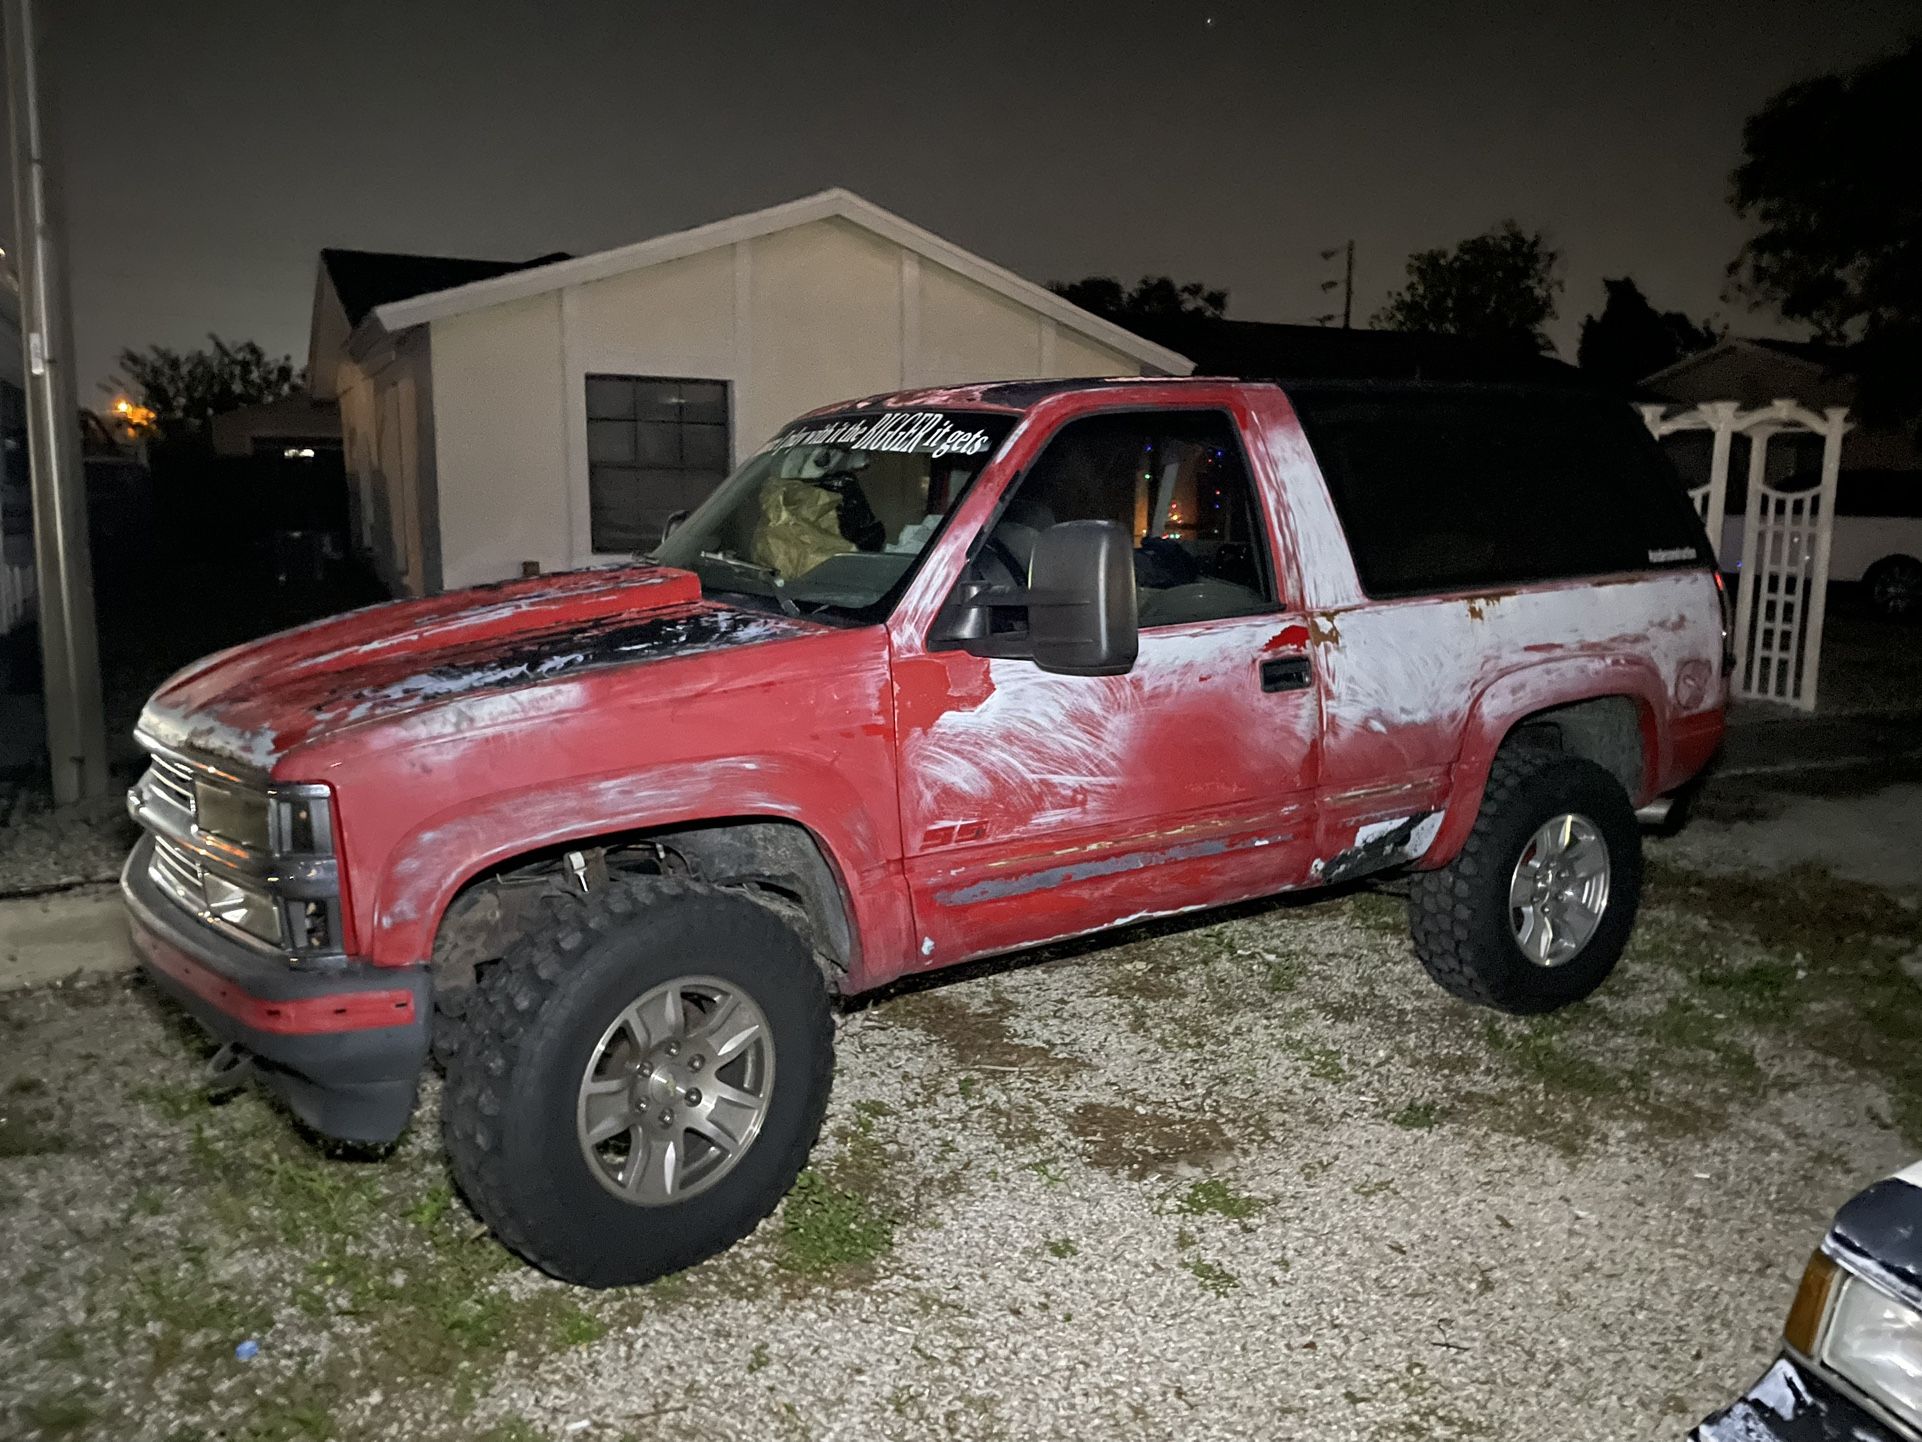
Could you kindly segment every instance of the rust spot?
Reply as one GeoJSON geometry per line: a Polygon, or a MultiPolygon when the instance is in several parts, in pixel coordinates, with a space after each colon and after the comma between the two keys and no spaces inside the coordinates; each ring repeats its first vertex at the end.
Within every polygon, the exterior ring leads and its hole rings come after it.
{"type": "Polygon", "coordinates": [[[1466,598],[1465,605],[1469,619],[1475,621],[1483,621],[1500,601],[1514,593],[1487,593],[1466,598]]]}
{"type": "Polygon", "coordinates": [[[1310,616],[1308,624],[1309,635],[1312,642],[1318,645],[1340,645],[1341,639],[1336,614],[1331,611],[1310,616]]]}

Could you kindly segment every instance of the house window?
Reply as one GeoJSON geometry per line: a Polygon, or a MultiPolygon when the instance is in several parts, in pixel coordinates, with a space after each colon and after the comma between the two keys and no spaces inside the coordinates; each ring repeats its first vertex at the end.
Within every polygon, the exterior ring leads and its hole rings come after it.
{"type": "Polygon", "coordinates": [[[727,474],[731,456],[728,386],[725,381],[595,374],[585,377],[592,549],[598,553],[646,551],[660,542],[663,525],[673,513],[698,506],[727,474]]]}

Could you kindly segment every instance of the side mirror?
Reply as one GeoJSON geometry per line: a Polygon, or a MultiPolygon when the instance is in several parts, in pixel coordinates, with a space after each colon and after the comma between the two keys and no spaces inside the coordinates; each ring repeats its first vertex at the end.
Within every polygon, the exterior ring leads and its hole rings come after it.
{"type": "Polygon", "coordinates": [[[680,509],[671,513],[663,523],[660,540],[664,544],[688,518],[690,514],[689,509],[680,509]]]}
{"type": "Polygon", "coordinates": [[[1032,558],[1028,594],[1029,630],[1033,659],[1042,670],[1068,675],[1112,675],[1128,673],[1138,656],[1138,622],[1131,534],[1117,521],[1080,520],[1054,524],[1040,535],[1032,558]]]}
{"type": "Polygon", "coordinates": [[[1113,521],[1080,520],[1055,524],[1039,535],[1030,564],[1029,586],[1022,588],[999,588],[964,582],[936,624],[933,644],[955,646],[979,656],[1032,659],[1041,670],[1068,675],[1116,675],[1130,671],[1138,655],[1138,621],[1131,536],[1125,526],[1113,521]],[[1026,632],[994,632],[991,617],[995,609],[1026,611],[1026,632]]]}

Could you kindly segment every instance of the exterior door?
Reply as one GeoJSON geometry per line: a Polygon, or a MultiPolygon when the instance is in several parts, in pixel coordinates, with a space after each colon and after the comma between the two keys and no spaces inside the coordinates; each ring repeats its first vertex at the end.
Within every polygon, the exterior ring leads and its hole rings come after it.
{"type": "Polygon", "coordinates": [[[1094,678],[1045,674],[1029,661],[979,658],[951,649],[895,656],[905,863],[923,965],[936,965],[1125,922],[1262,895],[1305,880],[1312,855],[1319,716],[1303,618],[1280,603],[1272,531],[1255,493],[1233,419],[1219,411],[1104,412],[1065,423],[1014,486],[968,564],[991,580],[1023,579],[1036,537],[1053,522],[1091,518],[1123,521],[1135,536],[1141,655],[1128,675],[1094,678]]]}

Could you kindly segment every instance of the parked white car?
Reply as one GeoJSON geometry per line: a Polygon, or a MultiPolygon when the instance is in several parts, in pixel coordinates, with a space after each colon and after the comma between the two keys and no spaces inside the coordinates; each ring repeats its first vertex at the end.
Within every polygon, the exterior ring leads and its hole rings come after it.
{"type": "MultiPolygon", "coordinates": [[[[1900,471],[1853,470],[1843,472],[1838,483],[1838,502],[1832,537],[1829,576],[1831,582],[1860,582],[1878,613],[1894,616],[1922,614],[1922,475],[1900,471]]],[[[1746,491],[1741,476],[1730,474],[1728,502],[1718,554],[1724,570],[1737,570],[1742,560],[1746,491]]]]}

